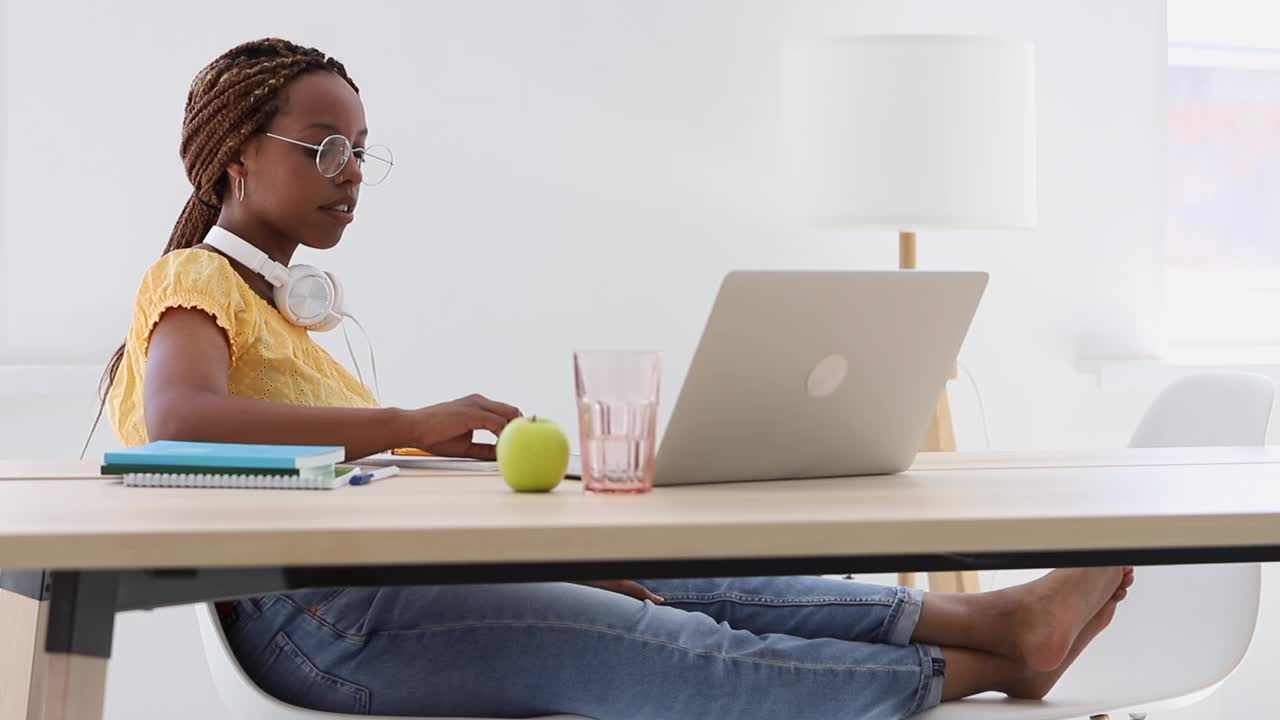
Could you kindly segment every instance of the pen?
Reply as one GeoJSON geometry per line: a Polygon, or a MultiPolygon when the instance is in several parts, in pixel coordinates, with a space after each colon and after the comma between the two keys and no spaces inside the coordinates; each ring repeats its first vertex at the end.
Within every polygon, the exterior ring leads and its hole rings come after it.
{"type": "Polygon", "coordinates": [[[354,473],[349,480],[349,485],[366,485],[398,474],[399,468],[393,465],[384,467],[371,471],[354,473]]]}

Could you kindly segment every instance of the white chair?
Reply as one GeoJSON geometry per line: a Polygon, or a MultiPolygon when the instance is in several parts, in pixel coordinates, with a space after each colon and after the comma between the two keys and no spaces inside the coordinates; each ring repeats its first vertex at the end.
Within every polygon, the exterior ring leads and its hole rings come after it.
{"type": "MultiPolygon", "coordinates": [[[[1090,646],[1044,701],[1011,701],[998,694],[986,694],[940,706],[919,716],[926,720],[1050,720],[1096,716],[1105,713],[1134,713],[1187,706],[1211,695],[1240,664],[1250,644],[1256,624],[1261,592],[1261,570],[1258,564],[1137,567],[1135,584],[1110,627],[1090,646]]],[[[1171,384],[1154,400],[1131,439],[1131,447],[1263,445],[1272,406],[1275,385],[1267,377],[1246,373],[1200,373],[1171,384]]],[[[1041,571],[1000,572],[998,581],[1003,586],[1031,580],[1041,571]]]]}
{"type": "MultiPolygon", "coordinates": [[[[232,652],[212,604],[202,603],[193,605],[211,678],[218,693],[233,717],[243,720],[371,720],[379,720],[379,716],[339,714],[305,709],[278,700],[260,689],[244,672],[232,652]]],[[[545,716],[542,720],[587,720],[576,715],[545,716]]],[[[421,720],[461,720],[450,718],[424,718],[421,720]]],[[[384,716],[380,720],[394,720],[384,716]]]]}

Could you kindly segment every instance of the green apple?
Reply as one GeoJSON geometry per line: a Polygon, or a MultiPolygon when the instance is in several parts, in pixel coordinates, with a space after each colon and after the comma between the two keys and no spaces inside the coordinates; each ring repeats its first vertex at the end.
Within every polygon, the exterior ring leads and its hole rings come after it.
{"type": "Polygon", "coordinates": [[[535,415],[530,417],[519,417],[508,423],[499,436],[496,449],[497,460],[501,474],[508,485],[518,492],[546,492],[556,487],[563,478],[568,466],[570,451],[568,439],[555,422],[535,415]]]}

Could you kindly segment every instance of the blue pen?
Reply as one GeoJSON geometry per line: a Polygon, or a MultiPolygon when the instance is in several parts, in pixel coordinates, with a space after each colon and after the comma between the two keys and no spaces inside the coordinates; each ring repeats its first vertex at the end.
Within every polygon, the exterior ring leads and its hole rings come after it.
{"type": "Polygon", "coordinates": [[[398,474],[399,470],[397,466],[392,465],[372,471],[358,472],[352,474],[349,480],[349,485],[366,485],[398,474]]]}

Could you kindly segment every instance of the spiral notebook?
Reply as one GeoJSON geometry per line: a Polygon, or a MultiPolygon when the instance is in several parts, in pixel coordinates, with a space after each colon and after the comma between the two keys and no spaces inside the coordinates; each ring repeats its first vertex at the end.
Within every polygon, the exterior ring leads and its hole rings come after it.
{"type": "Polygon", "coordinates": [[[104,475],[121,475],[125,485],[137,487],[198,487],[272,489],[334,489],[346,483],[352,468],[335,465],[345,456],[344,448],[333,446],[290,446],[160,441],[137,447],[105,453],[101,470],[104,475]]]}
{"type": "Polygon", "coordinates": [[[263,474],[185,471],[187,472],[154,471],[108,472],[105,465],[103,474],[111,475],[120,474],[126,486],[139,487],[181,487],[204,488],[267,489],[332,490],[345,485],[354,468],[345,466],[334,468],[331,473],[308,476],[297,474],[263,474]]]}

